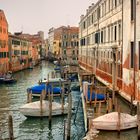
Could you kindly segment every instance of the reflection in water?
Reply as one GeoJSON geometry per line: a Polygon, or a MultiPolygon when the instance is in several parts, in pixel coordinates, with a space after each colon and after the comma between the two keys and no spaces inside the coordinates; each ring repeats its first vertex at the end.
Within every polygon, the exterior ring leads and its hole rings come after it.
{"type": "MultiPolygon", "coordinates": [[[[52,120],[52,125],[51,129],[49,129],[48,124],[48,118],[43,118],[42,120],[37,118],[30,118],[28,119],[22,115],[19,111],[5,111],[1,112],[0,110],[0,127],[2,131],[2,138],[8,138],[8,129],[7,124],[8,116],[9,112],[13,116],[14,130],[14,135],[16,139],[17,140],[49,140],[62,140],[63,138],[63,134],[64,130],[63,129],[64,123],[64,119],[66,119],[66,116],[53,117],[52,120]]],[[[40,66],[38,66],[31,70],[26,70],[18,72],[14,74],[18,81],[16,84],[8,85],[0,85],[0,108],[2,108],[10,110],[18,110],[20,106],[21,106],[26,103],[27,100],[27,96],[26,89],[31,86],[35,85],[40,79],[47,78],[48,73],[55,67],[51,64],[47,62],[43,62],[40,66]]],[[[77,127],[74,125],[72,125],[72,134],[73,138],[76,140],[80,140],[82,135],[84,134],[83,119],[83,114],[84,113],[80,112],[77,117],[77,123],[78,121],[77,127]],[[78,132],[80,133],[77,135],[77,131],[78,132]],[[78,137],[74,138],[74,136],[78,137]]],[[[79,92],[75,93],[74,92],[72,93],[73,97],[73,104],[77,105],[78,101],[80,97],[80,93],[79,92]]],[[[58,101],[60,100],[59,98],[58,101]]]]}

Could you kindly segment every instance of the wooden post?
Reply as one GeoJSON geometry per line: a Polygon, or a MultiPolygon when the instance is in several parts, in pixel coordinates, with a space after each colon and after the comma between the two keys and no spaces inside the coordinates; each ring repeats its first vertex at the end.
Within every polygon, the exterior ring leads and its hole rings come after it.
{"type": "Polygon", "coordinates": [[[101,100],[99,103],[98,112],[98,116],[100,116],[101,110],[101,100]]]}
{"type": "Polygon", "coordinates": [[[11,115],[9,115],[8,120],[9,133],[9,140],[14,140],[13,127],[13,120],[11,115]]]}
{"type": "Polygon", "coordinates": [[[45,90],[42,90],[41,95],[42,95],[42,99],[43,101],[46,97],[46,93],[45,90]]]}
{"type": "Polygon", "coordinates": [[[29,90],[27,90],[27,103],[29,103],[29,90]]]}
{"type": "Polygon", "coordinates": [[[63,140],[66,140],[66,120],[64,120],[64,131],[63,140]]]}
{"type": "Polygon", "coordinates": [[[50,90],[50,88],[48,92],[49,100],[49,128],[51,126],[52,114],[52,100],[50,90]]]}
{"type": "Polygon", "coordinates": [[[117,113],[118,109],[118,100],[119,99],[115,98],[115,110],[117,113]]]}
{"type": "Polygon", "coordinates": [[[62,109],[62,114],[64,114],[64,84],[63,82],[62,89],[61,97],[62,109]]]}
{"type": "Polygon", "coordinates": [[[90,107],[92,103],[92,100],[93,88],[91,84],[90,89],[90,107]]]}
{"type": "Polygon", "coordinates": [[[107,97],[106,104],[106,113],[109,113],[109,93],[107,93],[107,97]]]}
{"type": "Polygon", "coordinates": [[[97,99],[98,89],[97,88],[99,87],[95,87],[95,97],[94,106],[94,110],[96,113],[96,109],[97,99]]]}
{"type": "Polygon", "coordinates": [[[137,118],[138,130],[138,140],[140,140],[140,103],[138,101],[137,104],[137,118]]]}
{"type": "Polygon", "coordinates": [[[109,98],[109,112],[113,111],[112,110],[112,100],[113,99],[109,98]]]}
{"type": "Polygon", "coordinates": [[[133,115],[133,96],[131,94],[131,101],[130,110],[130,114],[133,115]]]}
{"type": "Polygon", "coordinates": [[[70,140],[71,128],[71,118],[72,112],[71,114],[72,104],[72,97],[70,92],[69,97],[68,101],[69,99],[68,111],[68,119],[67,132],[67,140],[70,140]]]}
{"type": "Polygon", "coordinates": [[[2,140],[2,132],[0,127],[0,140],[2,140]]]}
{"type": "Polygon", "coordinates": [[[118,137],[120,137],[120,129],[121,119],[120,106],[118,106],[118,125],[117,123],[118,129],[118,137]]]}
{"type": "Polygon", "coordinates": [[[33,102],[32,101],[32,91],[30,91],[29,94],[29,103],[33,102]]]}
{"type": "Polygon", "coordinates": [[[53,94],[54,86],[54,85],[53,82],[51,88],[52,86],[51,90],[52,88],[51,95],[51,101],[53,101],[53,96],[54,92],[53,94]]]}
{"type": "Polygon", "coordinates": [[[49,74],[48,72],[47,83],[49,83],[49,74]]]}
{"type": "MultiPolygon", "coordinates": [[[[42,118],[43,114],[43,94],[40,94],[40,115],[42,118]]],[[[43,93],[43,92],[42,91],[42,93],[43,93]]]]}

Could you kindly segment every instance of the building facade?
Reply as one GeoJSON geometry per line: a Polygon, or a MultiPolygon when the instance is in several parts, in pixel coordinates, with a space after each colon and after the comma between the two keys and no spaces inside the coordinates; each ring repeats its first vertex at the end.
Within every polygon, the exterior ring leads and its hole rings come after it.
{"type": "Polygon", "coordinates": [[[79,28],[77,27],[72,27],[68,26],[66,27],[62,27],[61,41],[61,45],[60,54],[61,58],[63,59],[66,64],[75,65],[79,64],[78,63],[78,58],[79,42],[79,28]]]}
{"type": "Polygon", "coordinates": [[[58,28],[55,28],[57,29],[51,28],[51,30],[49,32],[49,42],[50,52],[52,53],[56,60],[57,59],[61,58],[62,59],[64,63],[68,64],[73,63],[73,64],[77,64],[78,56],[78,49],[79,41],[78,37],[79,33],[79,29],[78,27],[62,26],[58,28]]]}
{"type": "Polygon", "coordinates": [[[9,59],[10,59],[9,63],[10,65],[9,70],[13,71],[14,72],[28,68],[32,59],[32,42],[31,42],[28,40],[24,38],[14,35],[9,35],[9,59]]]}
{"type": "Polygon", "coordinates": [[[7,21],[4,13],[3,10],[0,10],[0,73],[6,73],[9,69],[9,55],[8,51],[9,53],[8,44],[8,23],[7,21]]]}
{"type": "Polygon", "coordinates": [[[79,27],[80,31],[79,32],[80,43],[79,52],[79,62],[80,66],[89,71],[91,71],[100,79],[105,83],[109,85],[113,88],[113,84],[115,87],[123,96],[128,97],[128,101],[131,95],[135,99],[140,99],[140,70],[139,72],[140,66],[140,31],[139,33],[140,27],[140,0],[99,0],[97,3],[90,6],[88,8],[85,15],[82,15],[80,20],[79,27]]]}

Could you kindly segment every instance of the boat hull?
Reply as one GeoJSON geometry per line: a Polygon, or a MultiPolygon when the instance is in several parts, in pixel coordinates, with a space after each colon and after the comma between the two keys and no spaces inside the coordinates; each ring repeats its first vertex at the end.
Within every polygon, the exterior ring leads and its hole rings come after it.
{"type": "MultiPolygon", "coordinates": [[[[24,116],[31,117],[48,117],[49,115],[49,103],[48,101],[44,101],[43,99],[42,105],[42,109],[41,111],[40,105],[40,101],[38,101],[26,104],[21,107],[20,106],[20,111],[24,116]]],[[[66,114],[68,113],[68,104],[66,104],[64,105],[64,109],[62,112],[62,108],[61,104],[54,102],[52,102],[52,116],[54,116],[66,114]]]]}
{"type": "MultiPolygon", "coordinates": [[[[109,113],[99,117],[92,120],[92,124],[94,128],[102,130],[118,130],[118,116],[118,112],[111,112],[113,113],[109,113]]],[[[119,129],[122,130],[129,129],[137,127],[137,118],[136,116],[132,116],[128,114],[122,113],[121,112],[120,119],[120,127],[119,129]]]]}

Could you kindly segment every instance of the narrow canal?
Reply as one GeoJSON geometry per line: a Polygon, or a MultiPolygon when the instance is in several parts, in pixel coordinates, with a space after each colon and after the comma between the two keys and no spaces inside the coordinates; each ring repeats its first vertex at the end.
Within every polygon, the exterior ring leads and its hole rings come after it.
{"type": "MultiPolygon", "coordinates": [[[[8,116],[10,113],[13,117],[14,129],[14,136],[16,140],[61,140],[63,139],[64,125],[64,121],[66,118],[66,116],[53,117],[52,120],[52,126],[50,129],[48,126],[48,119],[46,118],[41,119],[37,118],[32,118],[28,119],[21,114],[18,110],[20,106],[24,105],[27,101],[27,94],[26,89],[31,86],[36,84],[39,80],[45,78],[52,69],[53,71],[54,65],[47,62],[42,62],[42,64],[38,66],[37,66],[32,70],[26,70],[15,73],[14,75],[17,79],[17,83],[15,84],[4,85],[0,84],[0,139],[4,139],[8,138],[8,116]],[[12,111],[3,111],[5,110],[14,110],[12,111]]],[[[71,129],[72,140],[81,140],[84,134],[84,125],[83,118],[82,105],[80,104],[77,115],[73,114],[72,119],[72,131],[71,129]],[[75,119],[75,124],[74,122],[75,119]]],[[[80,97],[80,92],[78,92],[72,91],[72,95],[73,105],[77,107],[80,97]]]]}

